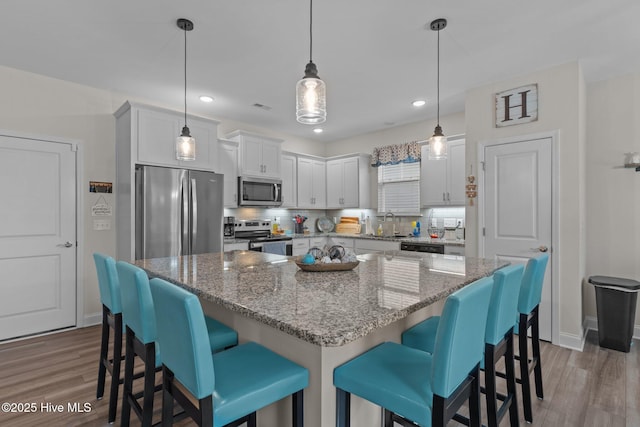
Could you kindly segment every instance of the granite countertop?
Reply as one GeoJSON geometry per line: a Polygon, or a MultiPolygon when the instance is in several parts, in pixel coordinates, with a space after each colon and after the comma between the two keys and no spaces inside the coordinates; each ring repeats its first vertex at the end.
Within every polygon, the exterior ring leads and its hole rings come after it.
{"type": "Polygon", "coordinates": [[[396,236],[392,237],[388,236],[383,236],[360,234],[348,234],[331,232],[327,233],[315,232],[314,233],[304,234],[292,234],[291,237],[296,238],[328,237],[337,237],[387,241],[410,242],[419,242],[450,245],[453,246],[465,246],[465,241],[458,239],[435,239],[425,236],[414,237],[412,236],[396,236]]]}
{"type": "Polygon", "coordinates": [[[136,265],[146,270],[150,277],[160,277],[184,288],[203,298],[313,344],[330,347],[347,344],[441,299],[465,285],[490,274],[507,263],[484,259],[399,251],[359,255],[360,264],[353,270],[338,272],[303,272],[297,266],[292,257],[247,251],[234,251],[178,257],[161,258],[135,261],[136,265]]]}

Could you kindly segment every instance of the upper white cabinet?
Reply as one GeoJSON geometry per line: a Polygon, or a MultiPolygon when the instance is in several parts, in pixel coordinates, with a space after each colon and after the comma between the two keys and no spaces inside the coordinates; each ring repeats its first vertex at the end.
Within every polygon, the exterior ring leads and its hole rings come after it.
{"type": "Polygon", "coordinates": [[[218,143],[219,147],[219,173],[224,174],[224,208],[234,208],[238,207],[238,167],[239,145],[237,142],[233,141],[220,139],[218,143]]]}
{"type": "Polygon", "coordinates": [[[298,208],[319,209],[326,209],[326,163],[323,159],[299,156],[297,160],[297,167],[298,185],[297,192],[298,196],[297,200],[298,208]]]}
{"type": "Polygon", "coordinates": [[[141,164],[216,171],[218,167],[217,148],[217,127],[219,122],[192,116],[188,116],[187,124],[196,142],[195,153],[196,157],[195,161],[180,161],[176,159],[175,147],[176,139],[181,133],[184,122],[184,114],[155,107],[126,102],[115,114],[117,131],[117,150],[119,159],[127,151],[130,165],[141,164]]]}
{"type": "Polygon", "coordinates": [[[282,196],[282,208],[293,208],[297,207],[297,158],[295,155],[287,153],[283,153],[281,161],[282,196]]]}
{"type": "Polygon", "coordinates": [[[429,148],[426,144],[421,147],[421,203],[422,207],[440,206],[447,205],[465,205],[465,140],[456,140],[448,142],[448,155],[446,160],[428,160],[428,154],[429,148]]]}
{"type": "Polygon", "coordinates": [[[355,208],[369,208],[370,201],[369,180],[369,159],[367,155],[356,155],[352,156],[328,159],[326,163],[327,186],[327,208],[332,209],[355,208]]]}
{"type": "Polygon", "coordinates": [[[263,136],[244,131],[239,130],[226,135],[226,138],[239,143],[239,169],[240,175],[247,176],[280,178],[281,172],[281,146],[282,140],[263,136]]]}

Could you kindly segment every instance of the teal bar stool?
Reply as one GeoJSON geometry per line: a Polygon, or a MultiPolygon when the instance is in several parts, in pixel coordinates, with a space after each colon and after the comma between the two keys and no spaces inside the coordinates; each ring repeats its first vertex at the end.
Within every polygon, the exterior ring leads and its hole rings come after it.
{"type": "MultiPolygon", "coordinates": [[[[152,426],[154,392],[160,390],[161,386],[155,386],[155,372],[159,370],[162,362],[160,350],[160,346],[156,344],[156,319],[154,311],[154,305],[149,286],[149,280],[145,271],[128,263],[120,261],[116,263],[120,285],[123,319],[126,328],[125,339],[126,344],[123,400],[121,420],[121,426],[129,426],[131,408],[141,421],[143,427],[152,426]],[[144,362],[144,387],[141,393],[133,393],[134,365],[134,357],[138,357],[144,362]],[[142,397],[142,406],[138,401],[142,397]]],[[[206,346],[209,352],[222,350],[237,345],[237,333],[214,319],[207,319],[204,326],[214,328],[206,330],[207,338],[202,341],[202,345],[206,346]]]]}
{"type": "MultiPolygon", "coordinates": [[[[519,425],[516,397],[516,382],[514,360],[513,318],[517,311],[517,307],[524,267],[519,265],[502,268],[494,273],[494,284],[488,311],[487,323],[485,333],[484,357],[481,367],[485,372],[485,386],[484,390],[487,404],[487,418],[489,427],[497,427],[508,410],[511,427],[519,425]],[[496,365],[502,357],[505,363],[507,395],[498,394],[496,388],[496,365]],[[498,408],[498,401],[502,402],[498,408]]],[[[402,344],[424,351],[433,352],[436,334],[440,317],[433,317],[420,323],[409,329],[402,334],[402,344]]]]}
{"type": "Polygon", "coordinates": [[[158,341],[163,350],[163,393],[162,418],[163,426],[171,426],[173,421],[172,409],[175,399],[199,426],[238,426],[246,422],[248,427],[256,427],[256,410],[292,395],[293,427],[303,427],[303,390],[308,384],[308,370],[254,342],[246,343],[212,355],[209,348],[202,343],[206,340],[207,332],[202,308],[196,296],[157,277],[150,282],[157,322],[158,341]]]}
{"type": "Polygon", "coordinates": [[[521,383],[523,403],[524,417],[527,422],[533,422],[532,412],[530,372],[534,372],[536,394],[539,399],[543,399],[543,389],[539,337],[539,307],[547,264],[549,256],[545,253],[528,260],[524,273],[518,303],[518,312],[515,331],[519,336],[518,342],[519,354],[515,358],[519,361],[520,373],[519,383],[521,383]],[[529,359],[528,332],[531,328],[531,342],[532,358],[529,359]]]}
{"type": "Polygon", "coordinates": [[[112,376],[109,399],[108,422],[113,423],[116,417],[119,386],[122,382],[120,378],[120,372],[122,357],[122,342],[123,332],[122,309],[119,284],[115,261],[112,257],[98,253],[93,254],[96,268],[102,309],[102,331],[97,389],[96,396],[98,400],[102,399],[104,392],[106,372],[112,376]],[[110,358],[108,352],[110,333],[113,329],[113,352],[110,358]]]}
{"type": "Polygon", "coordinates": [[[480,403],[479,367],[483,354],[486,323],[493,282],[493,278],[483,278],[455,292],[447,298],[436,332],[433,353],[427,352],[392,342],[386,342],[334,369],[334,384],[337,390],[337,427],[350,427],[350,395],[354,394],[384,408],[384,427],[393,427],[395,421],[405,426],[445,426],[463,404],[468,401],[470,415],[469,426],[480,427],[480,403]]]}

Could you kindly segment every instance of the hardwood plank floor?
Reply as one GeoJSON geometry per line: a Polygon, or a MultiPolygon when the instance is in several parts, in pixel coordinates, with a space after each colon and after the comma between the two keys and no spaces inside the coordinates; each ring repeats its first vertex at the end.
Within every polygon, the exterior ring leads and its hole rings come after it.
{"type": "MultiPolygon", "coordinates": [[[[34,404],[36,410],[32,413],[14,413],[0,412],[0,426],[106,426],[110,378],[107,374],[104,399],[98,401],[95,396],[96,390],[100,336],[99,325],[0,345],[0,403],[34,404]],[[69,411],[69,404],[83,408],[88,403],[88,412],[69,411]]],[[[584,352],[578,352],[543,343],[541,354],[545,400],[533,400],[534,421],[531,426],[549,426],[640,427],[640,343],[637,339],[628,354],[598,347],[596,331],[588,334],[584,352]]],[[[159,420],[160,399],[157,399],[154,422],[159,420]]],[[[180,427],[193,425],[188,419],[174,424],[180,427]]],[[[525,426],[522,407],[519,403],[520,423],[525,426]]],[[[504,427],[509,424],[508,417],[501,422],[504,427]]],[[[140,425],[136,419],[132,419],[132,426],[140,425]]],[[[116,423],[120,421],[120,403],[116,423]]]]}

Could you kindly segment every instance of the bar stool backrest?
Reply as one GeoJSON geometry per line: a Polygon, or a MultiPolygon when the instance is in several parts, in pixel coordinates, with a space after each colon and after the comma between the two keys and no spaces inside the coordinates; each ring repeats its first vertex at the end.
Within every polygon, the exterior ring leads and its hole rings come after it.
{"type": "Polygon", "coordinates": [[[451,294],[446,300],[437,330],[432,363],[432,389],[434,393],[445,398],[450,396],[482,359],[485,345],[484,340],[488,309],[493,283],[493,277],[485,277],[451,294]]]}
{"type": "Polygon", "coordinates": [[[496,345],[503,339],[508,331],[513,328],[514,319],[517,315],[517,307],[521,288],[524,266],[520,264],[505,267],[499,270],[494,273],[494,284],[489,308],[485,338],[486,343],[496,345]]]}
{"type": "Polygon", "coordinates": [[[526,267],[524,271],[518,305],[518,311],[523,314],[529,314],[540,302],[545,272],[549,256],[545,253],[528,260],[526,267]]]}
{"type": "Polygon", "coordinates": [[[120,283],[122,303],[123,323],[132,330],[137,338],[144,344],[155,342],[156,338],[156,323],[148,276],[144,270],[123,261],[117,261],[116,266],[120,283]]]}
{"type": "Polygon", "coordinates": [[[215,386],[215,378],[211,352],[205,320],[201,305],[198,299],[194,294],[158,278],[154,278],[150,282],[151,292],[153,297],[157,321],[158,335],[158,341],[162,349],[163,364],[171,370],[178,381],[188,389],[195,398],[201,399],[212,394],[215,386]]]}
{"type": "Polygon", "coordinates": [[[114,314],[118,314],[122,312],[122,308],[119,281],[115,261],[112,257],[98,253],[94,253],[93,255],[97,273],[100,296],[101,303],[109,309],[114,314]]]}

